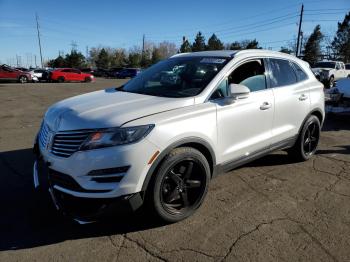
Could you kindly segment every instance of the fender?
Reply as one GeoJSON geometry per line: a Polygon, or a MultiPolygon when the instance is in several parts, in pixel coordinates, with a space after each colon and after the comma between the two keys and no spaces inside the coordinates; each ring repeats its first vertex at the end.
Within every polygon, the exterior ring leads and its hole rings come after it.
{"type": "Polygon", "coordinates": [[[214,151],[209,143],[203,139],[198,137],[189,137],[182,139],[173,143],[163,150],[153,163],[147,173],[144,181],[142,187],[141,191],[144,192],[146,191],[149,183],[154,173],[159,165],[167,154],[171,152],[174,149],[182,145],[193,143],[199,144],[204,147],[209,151],[211,157],[212,165],[212,174],[213,176],[216,172],[216,157],[214,151]]]}
{"type": "Polygon", "coordinates": [[[325,120],[324,114],[322,113],[323,111],[319,108],[314,108],[305,118],[302,123],[298,131],[298,137],[304,125],[308,118],[312,115],[314,115],[314,113],[318,113],[322,115],[322,120],[320,121],[321,129],[324,122],[324,118],[325,120]]]}

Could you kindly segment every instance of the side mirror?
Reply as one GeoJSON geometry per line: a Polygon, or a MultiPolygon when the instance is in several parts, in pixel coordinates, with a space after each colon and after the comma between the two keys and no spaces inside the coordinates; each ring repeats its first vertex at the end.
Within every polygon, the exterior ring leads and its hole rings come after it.
{"type": "Polygon", "coordinates": [[[229,85],[231,97],[235,99],[235,100],[244,99],[248,97],[250,92],[250,90],[247,86],[238,84],[231,84],[229,85]]]}

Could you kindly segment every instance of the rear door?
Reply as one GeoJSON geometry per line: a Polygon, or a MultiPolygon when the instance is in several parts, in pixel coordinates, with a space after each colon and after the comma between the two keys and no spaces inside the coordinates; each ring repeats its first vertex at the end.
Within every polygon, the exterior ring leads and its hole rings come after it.
{"type": "Polygon", "coordinates": [[[75,81],[83,81],[81,72],[80,71],[76,69],[72,69],[71,72],[72,80],[75,81]]]}
{"type": "Polygon", "coordinates": [[[1,79],[12,80],[16,80],[18,76],[18,71],[8,67],[2,67],[0,70],[0,77],[1,79]]]}
{"type": "Polygon", "coordinates": [[[297,64],[294,64],[288,60],[285,59],[269,58],[269,77],[270,83],[275,99],[275,109],[273,121],[272,136],[272,145],[288,141],[296,138],[300,128],[310,109],[310,94],[309,87],[307,84],[307,76],[297,64]]]}

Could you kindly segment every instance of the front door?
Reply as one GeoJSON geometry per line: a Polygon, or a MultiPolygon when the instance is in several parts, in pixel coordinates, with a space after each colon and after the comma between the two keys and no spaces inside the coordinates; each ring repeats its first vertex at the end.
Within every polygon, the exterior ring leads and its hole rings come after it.
{"type": "Polygon", "coordinates": [[[269,148],[271,141],[271,133],[274,109],[274,99],[272,90],[267,88],[265,64],[264,59],[251,59],[240,63],[227,78],[219,85],[218,90],[222,95],[213,94],[215,99],[211,101],[217,105],[217,119],[219,154],[221,164],[242,158],[250,156],[262,150],[269,148]],[[231,104],[225,104],[225,98],[219,98],[229,94],[224,90],[229,87],[229,83],[245,85],[250,89],[250,93],[247,98],[241,99],[236,101],[231,104]]]}

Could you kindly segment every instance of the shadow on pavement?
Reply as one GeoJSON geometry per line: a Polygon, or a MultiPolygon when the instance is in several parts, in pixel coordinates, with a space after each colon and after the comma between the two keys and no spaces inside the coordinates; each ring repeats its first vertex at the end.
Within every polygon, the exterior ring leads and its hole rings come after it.
{"type": "Polygon", "coordinates": [[[66,240],[73,239],[87,238],[97,236],[106,236],[131,232],[162,226],[161,224],[152,221],[151,216],[139,213],[125,215],[112,221],[110,220],[88,225],[79,225],[71,220],[61,215],[56,211],[47,194],[47,195],[42,194],[40,200],[34,191],[32,180],[32,166],[34,158],[31,149],[18,150],[0,153],[0,197],[1,201],[0,232],[0,251],[4,250],[21,249],[47,245],[61,242],[66,240]]]}

